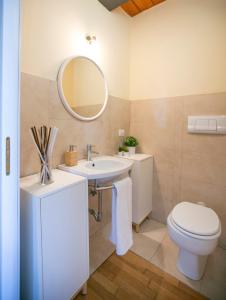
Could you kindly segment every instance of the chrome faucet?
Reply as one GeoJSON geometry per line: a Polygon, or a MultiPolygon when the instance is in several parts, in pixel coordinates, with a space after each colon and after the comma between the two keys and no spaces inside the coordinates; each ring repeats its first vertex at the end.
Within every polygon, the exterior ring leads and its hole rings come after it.
{"type": "Polygon", "coordinates": [[[87,159],[88,161],[92,161],[92,154],[100,154],[97,152],[92,150],[93,145],[89,144],[87,144],[87,159]]]}

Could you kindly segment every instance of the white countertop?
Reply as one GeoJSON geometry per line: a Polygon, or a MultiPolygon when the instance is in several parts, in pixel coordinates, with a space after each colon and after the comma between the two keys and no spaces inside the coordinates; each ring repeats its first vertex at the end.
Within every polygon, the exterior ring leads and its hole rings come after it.
{"type": "Polygon", "coordinates": [[[115,156],[122,158],[133,160],[141,161],[146,159],[154,157],[153,156],[153,155],[138,153],[137,153],[133,155],[124,155],[126,156],[117,155],[115,156]]]}
{"type": "Polygon", "coordinates": [[[44,197],[48,195],[56,192],[65,188],[66,188],[71,185],[77,184],[83,181],[86,181],[86,178],[71,173],[56,169],[53,169],[52,172],[53,178],[53,182],[47,185],[41,185],[39,182],[39,178],[40,174],[36,174],[24,177],[20,179],[20,188],[25,191],[35,196],[40,197],[44,197]]]}

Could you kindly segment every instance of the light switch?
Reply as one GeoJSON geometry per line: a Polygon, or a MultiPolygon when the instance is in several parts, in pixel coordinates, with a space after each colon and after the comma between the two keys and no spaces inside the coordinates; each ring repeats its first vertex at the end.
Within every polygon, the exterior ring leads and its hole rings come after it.
{"type": "Polygon", "coordinates": [[[121,137],[125,136],[125,130],[123,129],[119,129],[118,132],[118,136],[122,136],[121,137]]]}

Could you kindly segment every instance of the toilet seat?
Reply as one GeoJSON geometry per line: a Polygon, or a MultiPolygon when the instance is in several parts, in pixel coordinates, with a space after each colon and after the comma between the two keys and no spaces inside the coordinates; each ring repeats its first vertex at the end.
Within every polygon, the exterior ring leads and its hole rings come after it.
{"type": "Polygon", "coordinates": [[[173,226],[177,228],[181,232],[191,237],[198,239],[212,239],[219,236],[221,231],[219,218],[213,210],[209,208],[198,205],[193,203],[185,202],[181,202],[175,206],[170,215],[170,220],[173,226]]]}
{"type": "Polygon", "coordinates": [[[174,229],[187,236],[195,239],[204,240],[211,240],[219,237],[221,233],[221,229],[219,227],[219,231],[214,235],[211,235],[207,236],[194,234],[184,230],[175,223],[173,219],[171,213],[169,216],[169,220],[171,225],[174,229]]]}

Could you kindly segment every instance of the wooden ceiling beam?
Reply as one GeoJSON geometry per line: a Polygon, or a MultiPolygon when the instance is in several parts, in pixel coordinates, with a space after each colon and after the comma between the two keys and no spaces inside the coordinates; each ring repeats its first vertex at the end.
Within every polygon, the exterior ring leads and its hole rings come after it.
{"type": "Polygon", "coordinates": [[[142,12],[143,11],[148,9],[160,3],[166,1],[164,0],[129,0],[129,1],[121,5],[121,6],[126,13],[132,17],[142,12]]]}
{"type": "Polygon", "coordinates": [[[146,10],[147,9],[153,6],[155,4],[151,1],[153,0],[134,0],[132,1],[136,3],[135,4],[139,7],[140,11],[146,10]]]}
{"type": "Polygon", "coordinates": [[[166,0],[152,0],[153,4],[156,5],[166,0]]]}
{"type": "Polygon", "coordinates": [[[137,5],[135,4],[133,0],[129,0],[129,1],[121,5],[121,6],[125,12],[131,16],[134,16],[141,12],[141,11],[137,5]]]}

